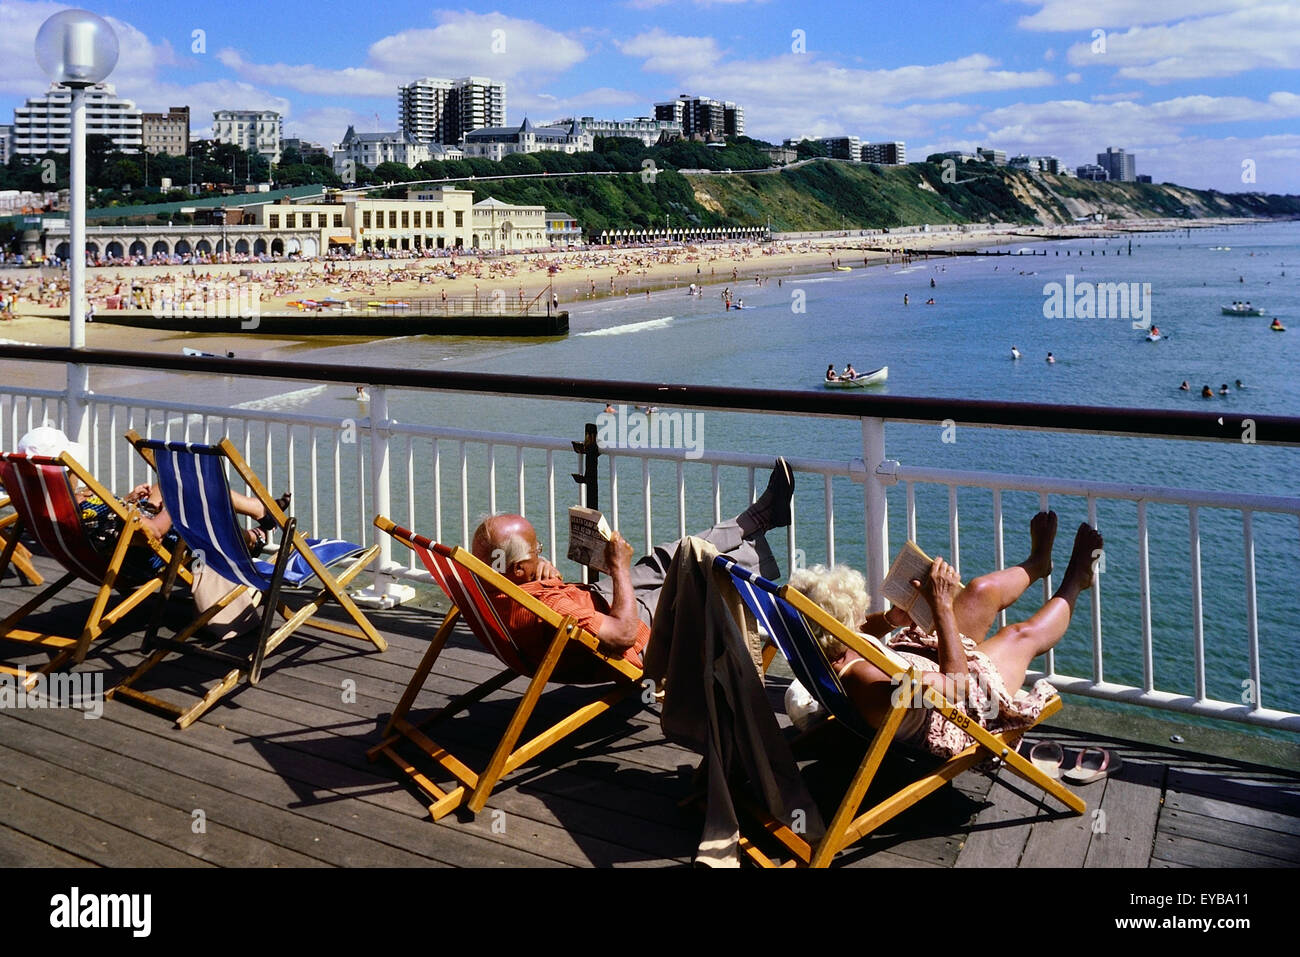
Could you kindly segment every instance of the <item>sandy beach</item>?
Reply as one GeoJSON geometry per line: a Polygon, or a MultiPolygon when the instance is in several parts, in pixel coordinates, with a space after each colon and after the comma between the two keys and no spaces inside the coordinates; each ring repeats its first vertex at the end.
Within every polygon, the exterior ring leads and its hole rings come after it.
{"type": "MultiPolygon", "coordinates": [[[[181,287],[180,296],[199,300],[211,290],[255,286],[262,313],[293,311],[300,300],[477,298],[527,302],[554,293],[562,309],[566,304],[607,297],[624,297],[693,284],[721,287],[705,295],[720,295],[724,286],[743,299],[745,283],[841,268],[855,269],[904,260],[903,249],[913,262],[930,254],[1064,238],[1085,239],[1117,236],[1125,232],[1231,225],[1241,221],[1141,220],[1049,226],[1002,225],[921,232],[896,232],[780,240],[769,243],[735,242],[631,248],[596,247],[560,252],[430,258],[89,268],[87,272],[87,294],[98,321],[87,325],[87,345],[93,348],[143,348],[152,343],[173,340],[207,351],[256,355],[302,341],[257,335],[209,336],[111,326],[112,305],[130,305],[134,287],[136,309],[155,306],[151,298],[161,289],[181,287]]],[[[9,313],[0,313],[0,339],[37,344],[66,343],[67,281],[65,272],[12,270],[0,274],[0,298],[12,301],[9,313]]]]}

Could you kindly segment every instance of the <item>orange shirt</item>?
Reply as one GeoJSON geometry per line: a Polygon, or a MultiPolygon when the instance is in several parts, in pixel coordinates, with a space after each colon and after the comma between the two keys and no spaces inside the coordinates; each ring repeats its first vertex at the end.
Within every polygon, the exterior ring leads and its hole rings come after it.
{"type": "MultiPolygon", "coordinates": [[[[567,583],[558,578],[520,584],[522,589],[562,616],[572,616],[579,625],[597,637],[608,614],[597,609],[597,600],[602,607],[606,603],[585,586],[567,583]]],[[[554,629],[519,604],[502,594],[493,596],[494,603],[524,655],[533,662],[540,662],[554,636],[554,629]]],[[[596,660],[576,649],[566,651],[555,671],[555,680],[578,683],[604,680],[608,670],[598,667],[596,660]]],[[[650,639],[650,628],[640,621],[634,643],[623,655],[624,659],[638,668],[642,667],[642,654],[650,639]]]]}

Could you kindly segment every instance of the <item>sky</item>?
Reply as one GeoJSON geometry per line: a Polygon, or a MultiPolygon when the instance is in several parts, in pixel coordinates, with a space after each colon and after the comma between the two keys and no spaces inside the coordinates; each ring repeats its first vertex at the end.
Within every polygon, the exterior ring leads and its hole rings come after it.
{"type": "MultiPolygon", "coordinates": [[[[904,139],[911,160],[936,151],[982,147],[1058,156],[1073,168],[1113,145],[1137,153],[1137,171],[1164,182],[1236,192],[1300,193],[1300,4],[1292,0],[894,0],[486,0],[473,8],[394,0],[367,2],[117,0],[85,4],[117,30],[122,54],[109,82],[147,112],[190,105],[193,136],[209,135],[212,111],[222,108],[277,109],[285,116],[284,133],[330,146],[354,123],[360,131],[397,129],[397,87],[417,77],[479,75],[506,82],[507,122],[542,122],[570,115],[622,118],[653,114],[653,104],[689,92],[743,105],[747,134],[776,143],[788,137],[856,135],[867,141],[904,139]]],[[[0,0],[0,122],[11,122],[13,108],[48,87],[33,55],[35,33],[44,19],[68,5],[38,0],[0,0]]]]}

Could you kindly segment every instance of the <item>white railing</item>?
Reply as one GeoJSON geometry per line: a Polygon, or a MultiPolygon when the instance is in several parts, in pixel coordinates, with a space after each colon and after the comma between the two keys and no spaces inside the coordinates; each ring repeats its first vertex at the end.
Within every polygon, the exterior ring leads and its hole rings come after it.
{"type": "MultiPolygon", "coordinates": [[[[876,600],[890,557],[890,520],[916,540],[919,511],[927,529],[948,529],[948,557],[961,569],[963,532],[991,538],[993,565],[1004,568],[1003,496],[1029,494],[1044,508],[1060,499],[1083,499],[1089,522],[1097,526],[1099,504],[1117,516],[1103,525],[1107,556],[1128,556],[1136,563],[1138,622],[1126,621],[1122,637],[1103,642],[1102,600],[1113,579],[1102,573],[1091,591],[1085,673],[1062,671],[1057,652],[1047,654],[1042,674],[1065,692],[1280,729],[1300,730],[1300,708],[1265,706],[1269,684],[1266,656],[1278,673],[1295,674],[1290,645],[1300,613],[1291,590],[1288,630],[1266,654],[1259,626],[1255,561],[1260,534],[1253,517],[1273,513],[1300,520],[1300,498],[901,465],[885,458],[887,419],[863,415],[861,455],[850,459],[789,459],[800,480],[794,520],[784,537],[785,568],[811,561],[863,563],[876,600]],[[1216,638],[1244,632],[1243,695],[1238,702],[1210,694],[1204,609],[1201,518],[1226,511],[1241,515],[1245,606],[1239,621],[1214,620],[1216,638]],[[1154,520],[1166,541],[1173,519],[1150,514],[1149,506],[1170,506],[1186,516],[1190,611],[1185,629],[1162,618],[1159,630],[1175,635],[1158,639],[1154,628],[1150,538],[1154,520]],[[1184,689],[1156,684],[1184,652],[1191,660],[1191,677],[1184,689]],[[958,510],[959,491],[992,495],[989,511],[958,510]],[[1135,672],[1140,661],[1140,680],[1113,681],[1114,670],[1135,672]],[[936,497],[940,504],[919,510],[918,499],[936,497]]],[[[480,515],[511,508],[531,517],[553,563],[564,559],[567,506],[579,503],[581,487],[568,481],[574,438],[468,430],[390,420],[390,387],[370,386],[370,416],[351,419],[280,410],[268,411],[72,391],[72,409],[85,409],[88,465],[109,487],[123,489],[146,480],[146,467],[119,436],[130,427],[152,438],[210,443],[229,435],[274,493],[292,491],[294,512],[316,532],[363,542],[376,538],[371,519],[380,512],[437,540],[467,542],[480,515]]],[[[708,450],[697,459],[674,449],[607,449],[602,452],[600,506],[635,545],[651,546],[733,514],[753,499],[773,461],[770,456],[708,450]]],[[[10,448],[33,425],[68,423],[69,393],[59,389],[0,389],[0,448],[10,448]]],[[[382,551],[376,565],[376,591],[397,580],[430,581],[409,553],[396,562],[387,536],[378,536],[382,551]]],[[[1271,553],[1295,556],[1295,536],[1265,542],[1271,553]]],[[[1211,650],[1222,661],[1227,641],[1211,650]]],[[[1044,599],[1051,594],[1051,576],[1043,584],[1044,599]]],[[[572,396],[536,395],[540,399],[567,400],[572,396]]],[[[1119,577],[1115,587],[1130,586],[1132,578],[1119,577]]],[[[1162,581],[1173,573],[1161,565],[1162,581]]]]}

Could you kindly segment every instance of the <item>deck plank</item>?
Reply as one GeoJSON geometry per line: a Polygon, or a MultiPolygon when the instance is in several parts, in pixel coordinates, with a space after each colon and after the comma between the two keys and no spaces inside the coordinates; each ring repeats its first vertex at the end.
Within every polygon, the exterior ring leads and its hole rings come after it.
{"type": "MultiPolygon", "coordinates": [[[[1166,772],[1163,766],[1139,762],[1126,755],[1124,767],[1104,780],[1105,790],[1099,807],[1100,815],[1090,815],[1091,826],[1095,829],[1084,863],[1088,868],[1123,868],[1146,867],[1151,859],[1162,795],[1161,788],[1166,772]]],[[[1086,794],[1094,785],[1084,785],[1079,792],[1086,794]]]]}

